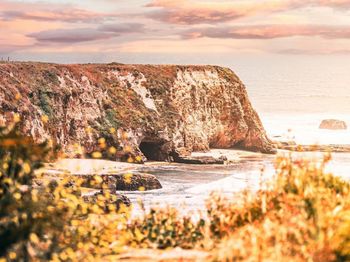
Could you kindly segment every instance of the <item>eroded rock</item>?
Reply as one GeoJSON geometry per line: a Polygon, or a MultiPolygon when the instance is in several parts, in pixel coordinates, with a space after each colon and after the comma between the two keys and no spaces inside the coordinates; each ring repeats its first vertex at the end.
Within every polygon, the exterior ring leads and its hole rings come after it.
{"type": "Polygon", "coordinates": [[[84,174],[80,175],[76,174],[72,175],[74,179],[83,179],[81,186],[89,188],[98,189],[107,189],[115,191],[144,191],[158,189],[162,188],[161,184],[155,176],[150,174],[137,172],[131,173],[107,174],[84,174]]]}
{"type": "Polygon", "coordinates": [[[162,188],[162,187],[159,181],[154,175],[143,173],[135,173],[131,174],[125,174],[122,176],[117,176],[116,189],[116,190],[123,191],[144,191],[158,189],[162,188]]]}
{"type": "Polygon", "coordinates": [[[179,157],[174,158],[175,162],[189,164],[205,164],[209,165],[216,164],[223,164],[227,161],[227,157],[223,156],[219,157],[220,158],[215,158],[211,156],[187,156],[183,157],[179,156],[179,157]]]}
{"type": "Polygon", "coordinates": [[[343,130],[347,129],[347,125],[345,121],[333,119],[327,119],[322,121],[319,127],[321,129],[339,130],[343,130]]]}

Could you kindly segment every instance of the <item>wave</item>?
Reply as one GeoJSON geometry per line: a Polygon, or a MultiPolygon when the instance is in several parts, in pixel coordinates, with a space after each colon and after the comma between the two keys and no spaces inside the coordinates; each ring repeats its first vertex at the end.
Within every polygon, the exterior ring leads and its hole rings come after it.
{"type": "Polygon", "coordinates": [[[312,98],[331,98],[344,99],[348,99],[346,98],[350,99],[350,95],[345,95],[341,94],[337,95],[327,94],[296,94],[295,96],[299,97],[312,98]]]}
{"type": "MultiPolygon", "coordinates": [[[[294,98],[292,99],[299,98],[329,98],[333,99],[334,98],[343,100],[344,99],[350,99],[350,95],[340,94],[303,94],[299,93],[283,94],[274,94],[273,96],[269,93],[265,93],[267,94],[259,94],[259,98],[266,97],[264,98],[273,99],[279,99],[284,98],[289,99],[294,98]]],[[[252,95],[250,96],[254,98],[254,95],[252,95]]]]}

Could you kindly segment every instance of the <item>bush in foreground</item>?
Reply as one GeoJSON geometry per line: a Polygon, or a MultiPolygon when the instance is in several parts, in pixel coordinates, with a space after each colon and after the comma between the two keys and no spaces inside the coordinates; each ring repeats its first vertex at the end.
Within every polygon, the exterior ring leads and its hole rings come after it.
{"type": "MultiPolygon", "coordinates": [[[[89,203],[85,202],[81,194],[81,185],[85,182],[78,179],[72,182],[72,177],[65,177],[53,180],[42,177],[35,172],[47,159],[49,150],[46,144],[36,145],[28,138],[22,137],[14,130],[1,129],[0,137],[0,256],[10,261],[20,260],[87,261],[99,259],[103,260],[108,256],[122,253],[129,248],[155,248],[162,249],[178,247],[189,249],[201,249],[209,252],[208,260],[225,261],[350,261],[350,184],[331,174],[325,173],[324,168],[330,158],[327,154],[319,163],[294,158],[290,156],[276,158],[276,177],[257,192],[244,191],[240,196],[221,196],[214,193],[207,202],[207,215],[195,221],[189,216],[184,216],[173,208],[152,208],[139,218],[130,218],[130,211],[124,207],[119,210],[110,201],[115,196],[109,192],[96,196],[96,201],[89,203]],[[41,180],[41,186],[36,185],[35,180],[41,180]]],[[[94,183],[102,183],[101,178],[96,176],[94,183]]]]}
{"type": "Polygon", "coordinates": [[[311,162],[304,160],[281,157],[277,158],[276,165],[276,176],[267,189],[258,191],[255,195],[245,199],[238,205],[228,201],[220,200],[221,206],[215,203],[216,210],[211,203],[209,210],[212,210],[210,214],[214,234],[220,233],[221,239],[215,251],[217,260],[283,261],[348,261],[350,257],[350,240],[349,236],[350,222],[350,188],[349,183],[343,181],[339,178],[324,172],[324,167],[330,159],[326,154],[324,158],[320,163],[311,162]]]}
{"type": "Polygon", "coordinates": [[[213,194],[207,202],[207,216],[196,223],[192,222],[186,227],[175,227],[181,232],[166,231],[166,224],[176,224],[186,218],[171,210],[152,210],[142,218],[131,222],[132,234],[129,243],[139,243],[140,247],[159,248],[180,246],[186,248],[204,248],[211,253],[210,260],[223,261],[348,261],[350,257],[350,184],[331,174],[325,173],[325,166],[330,160],[330,155],[326,154],[318,163],[299,158],[293,159],[291,155],[287,156],[281,156],[276,159],[276,174],[273,180],[264,186],[257,192],[244,191],[240,196],[231,197],[213,194]],[[192,238],[178,237],[192,234],[192,238]]]}
{"type": "MultiPolygon", "coordinates": [[[[52,155],[47,143],[36,144],[28,137],[23,137],[16,127],[12,129],[0,128],[0,258],[5,258],[10,261],[53,260],[92,260],[101,254],[107,253],[120,247],[110,247],[111,242],[115,242],[119,226],[125,224],[126,217],[125,212],[117,211],[117,207],[110,203],[116,200],[114,195],[107,192],[96,197],[96,201],[88,204],[81,195],[80,186],[84,181],[70,177],[55,179],[44,177],[36,172],[52,155]]],[[[97,177],[90,183],[102,183],[101,178],[97,177]]]]}

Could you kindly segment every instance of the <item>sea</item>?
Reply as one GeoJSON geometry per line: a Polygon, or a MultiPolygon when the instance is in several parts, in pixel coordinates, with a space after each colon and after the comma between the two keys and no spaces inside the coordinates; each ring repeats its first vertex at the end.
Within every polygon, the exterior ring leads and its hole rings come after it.
{"type": "Polygon", "coordinates": [[[271,60],[266,59],[258,59],[254,63],[254,59],[240,60],[236,64],[231,66],[246,86],[251,102],[258,113],[270,137],[278,136],[293,139],[302,144],[350,144],[350,129],[343,131],[336,131],[320,130],[319,125],[323,119],[337,119],[345,121],[350,125],[350,61],[347,56],[285,56],[271,60]]]}

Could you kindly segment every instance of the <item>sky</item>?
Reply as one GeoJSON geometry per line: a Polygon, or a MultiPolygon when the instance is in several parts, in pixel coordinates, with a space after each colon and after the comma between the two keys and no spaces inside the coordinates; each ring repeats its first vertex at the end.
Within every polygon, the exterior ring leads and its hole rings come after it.
{"type": "Polygon", "coordinates": [[[149,63],[189,63],[193,61],[200,63],[209,63],[243,56],[248,57],[256,56],[273,57],[280,55],[289,56],[322,56],[339,55],[344,56],[350,54],[350,0],[219,0],[213,1],[201,0],[52,0],[0,0],[0,57],[9,57],[14,60],[32,60],[68,63],[73,62],[109,62],[113,61],[149,63]]]}

